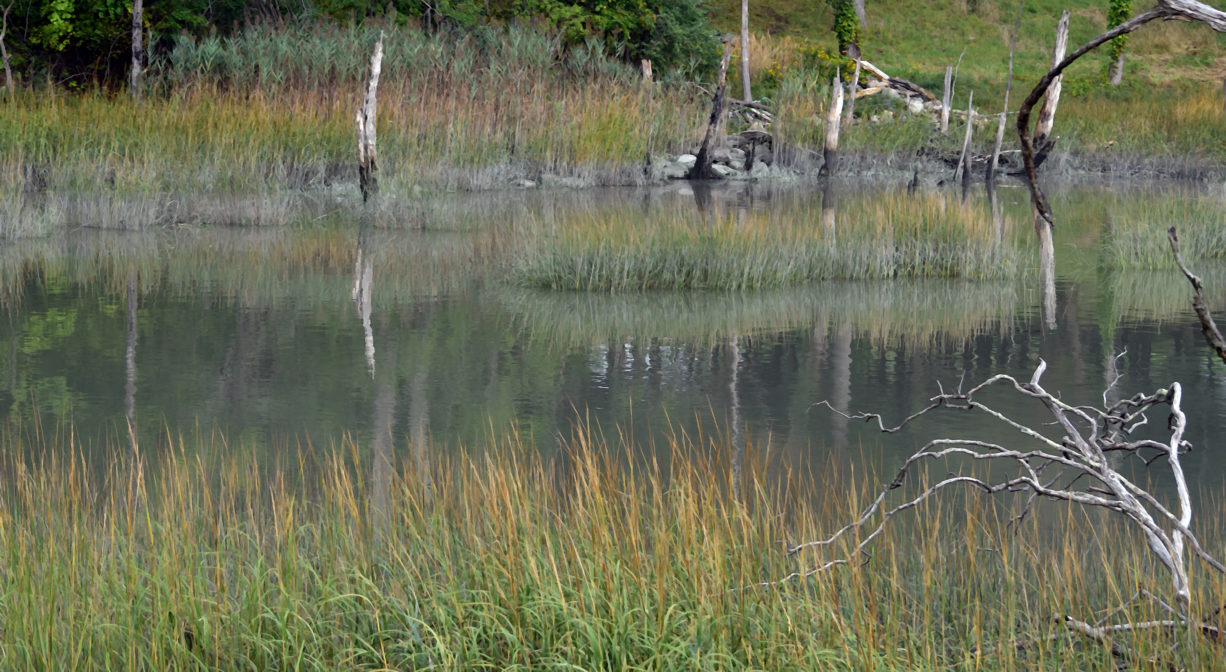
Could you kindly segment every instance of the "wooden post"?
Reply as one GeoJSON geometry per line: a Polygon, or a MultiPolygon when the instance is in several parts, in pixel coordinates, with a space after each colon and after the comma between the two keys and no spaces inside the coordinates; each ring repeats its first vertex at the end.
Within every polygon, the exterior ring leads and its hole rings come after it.
{"type": "Polygon", "coordinates": [[[713,99],[712,110],[700,149],[697,155],[695,164],[691,169],[687,179],[712,179],[714,175],[711,168],[712,160],[712,141],[715,136],[722,117],[725,97],[726,81],[726,76],[731,56],[731,46],[733,38],[725,35],[723,42],[723,53],[717,80],[717,87],[713,99]]]}
{"type": "Polygon", "coordinates": [[[942,104],[940,115],[940,131],[943,136],[948,133],[948,124],[952,98],[952,80],[953,66],[947,66],[945,72],[943,85],[942,104]]]}
{"type": "Polygon", "coordinates": [[[131,42],[132,60],[130,74],[130,92],[134,99],[140,99],[140,93],[142,66],[144,54],[143,49],[143,0],[133,0],[132,7],[131,42]]]}
{"type": "MultiPolygon", "coordinates": [[[[1046,155],[1045,146],[1049,144],[1049,139],[1053,128],[1055,115],[1062,89],[1062,75],[1054,78],[1048,87],[1039,114],[1039,119],[1034,141],[1037,152],[1041,155],[1046,155]]],[[[1064,10],[1057,27],[1056,38],[1052,59],[1052,68],[1056,67],[1064,58],[1067,49],[1069,21],[1069,10],[1064,10]]]]}
{"type": "Polygon", "coordinates": [[[835,174],[837,167],[837,155],[840,123],[844,97],[839,75],[837,70],[832,82],[831,100],[826,116],[824,150],[824,164],[818,175],[830,177],[835,174]]]}
{"type": "Polygon", "coordinates": [[[359,168],[359,183],[364,203],[372,196],[377,195],[378,188],[377,177],[376,140],[376,96],[383,51],[383,36],[381,33],[371,60],[371,75],[366,87],[362,105],[359,109],[356,116],[359,168]]]}
{"type": "Polygon", "coordinates": [[[847,108],[842,120],[842,124],[844,128],[848,128],[853,121],[854,117],[855,96],[858,90],[862,61],[858,57],[855,62],[855,67],[849,89],[847,100],[847,108]]]}

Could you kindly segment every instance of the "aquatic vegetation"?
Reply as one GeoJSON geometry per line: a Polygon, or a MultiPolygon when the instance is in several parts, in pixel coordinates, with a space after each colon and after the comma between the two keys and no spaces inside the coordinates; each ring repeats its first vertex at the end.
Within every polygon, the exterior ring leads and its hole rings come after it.
{"type": "Polygon", "coordinates": [[[646,214],[628,209],[559,222],[538,222],[529,228],[523,252],[512,263],[510,277],[520,285],[553,289],[614,292],[671,289],[741,290],[795,286],[824,280],[929,277],[983,279],[1012,278],[1020,270],[1019,253],[1002,226],[999,230],[983,211],[948,202],[943,194],[919,196],[893,195],[881,199],[853,201],[844,211],[809,212],[810,218],[792,212],[786,219],[753,209],[707,215],[690,209],[646,214]]]}
{"type": "Polygon", "coordinates": [[[1115,268],[1149,270],[1172,270],[1176,268],[1167,237],[1167,229],[1172,225],[1178,228],[1181,253],[1190,264],[1197,261],[1218,262],[1226,259],[1226,229],[1221,225],[1224,202],[1221,194],[1177,191],[1156,198],[1138,199],[1119,198],[1104,226],[1103,264],[1115,268]]]}

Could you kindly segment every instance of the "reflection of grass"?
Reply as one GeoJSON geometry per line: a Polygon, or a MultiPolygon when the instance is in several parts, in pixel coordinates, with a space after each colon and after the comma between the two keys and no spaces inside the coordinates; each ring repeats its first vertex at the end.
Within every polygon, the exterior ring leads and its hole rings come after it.
{"type": "MultiPolygon", "coordinates": [[[[240,443],[215,435],[190,446],[174,439],[147,469],[117,459],[99,473],[86,470],[62,435],[38,434],[43,458],[22,458],[24,437],[6,433],[0,469],[7,484],[0,503],[0,552],[6,558],[0,605],[7,617],[0,633],[0,665],[6,669],[392,669],[621,668],[642,663],[654,669],[957,669],[965,665],[1000,670],[1115,669],[1109,651],[1060,634],[1051,613],[1086,615],[1129,599],[1140,587],[1163,595],[1168,586],[1143,544],[1103,518],[1041,505],[1020,525],[977,493],[948,496],[897,518],[865,557],[827,573],[769,588],[743,588],[815,566],[819,559],[808,551],[789,557],[780,544],[823,538],[868,501],[874,477],[846,478],[846,455],[816,467],[810,476],[773,475],[751,454],[734,473],[726,440],[717,435],[673,436],[661,461],[626,459],[635,446],[607,443],[598,432],[579,426],[557,458],[544,458],[511,433],[472,453],[445,453],[393,466],[348,443],[328,458],[310,450],[274,465],[251,465],[240,443]]],[[[1138,655],[1209,661],[1222,652],[1206,638],[1186,637],[1174,653],[1161,630],[1128,638],[1138,655]]],[[[1154,600],[1133,602],[1120,619],[1137,622],[1166,617],[1154,600]]],[[[1198,529],[1210,549],[1222,538],[1221,521],[1210,516],[1198,529]]],[[[1194,582],[1193,610],[1210,603],[1218,582],[1194,582]]]]}
{"type": "Polygon", "coordinates": [[[1226,258],[1226,228],[1223,224],[1223,213],[1226,209],[1226,201],[1220,195],[1191,192],[1172,192],[1155,197],[1139,199],[1119,199],[1106,238],[1103,255],[1106,264],[1112,267],[1153,270],[1171,270],[1175,267],[1167,236],[1167,228],[1174,225],[1178,229],[1181,255],[1191,263],[1199,260],[1220,262],[1226,258]]]}
{"type": "Polygon", "coordinates": [[[513,279],[524,286],[571,290],[622,291],[670,289],[745,289],[778,288],[834,279],[912,278],[1011,278],[1018,268],[1016,249],[1007,241],[998,243],[989,217],[979,211],[948,204],[940,195],[913,197],[898,194],[854,201],[840,213],[833,230],[824,226],[817,212],[780,215],[753,211],[706,218],[689,208],[660,212],[627,208],[538,225],[512,270],[513,279]]]}
{"type": "Polygon", "coordinates": [[[867,282],[825,283],[815,289],[754,292],[705,293],[661,293],[618,295],[543,292],[538,290],[523,290],[505,293],[504,303],[529,335],[565,345],[605,343],[662,338],[704,345],[735,335],[750,336],[759,333],[842,324],[851,325],[856,334],[881,343],[901,341],[918,346],[963,341],[973,335],[1008,329],[1017,300],[1013,283],[996,284],[930,281],[921,283],[867,282]]]}
{"type": "MultiPolygon", "coordinates": [[[[1117,319],[1126,317],[1142,319],[1160,320],[1188,314],[1191,310],[1192,287],[1171,262],[1172,268],[1163,272],[1125,271],[1110,274],[1108,281],[1116,314],[1112,316],[1117,319]]],[[[1226,268],[1219,267],[1198,269],[1197,273],[1205,283],[1207,300],[1212,311],[1219,312],[1226,308],[1226,268]]]]}

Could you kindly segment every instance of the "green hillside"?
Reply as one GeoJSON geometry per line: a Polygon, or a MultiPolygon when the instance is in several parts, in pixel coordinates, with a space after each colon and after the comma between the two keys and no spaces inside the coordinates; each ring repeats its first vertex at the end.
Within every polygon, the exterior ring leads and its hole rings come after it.
{"type": "MultiPolygon", "coordinates": [[[[958,90],[962,99],[973,88],[976,100],[988,107],[999,105],[1007,73],[1010,35],[1018,14],[1018,3],[1012,0],[866,0],[867,25],[862,46],[864,57],[894,76],[904,77],[939,93],[944,67],[961,61],[958,90]]],[[[1226,73],[1226,39],[1203,25],[1173,22],[1149,24],[1133,35],[1127,45],[1124,88],[1109,95],[1149,95],[1155,85],[1201,83],[1219,90],[1226,73]]],[[[1071,10],[1070,51],[1105,30],[1107,0],[1025,0],[1015,59],[1016,85],[1028,90],[1042,73],[1049,60],[1055,27],[1063,8],[1071,10]]],[[[811,43],[833,51],[837,42],[831,30],[832,10],[821,0],[750,0],[750,30],[784,53],[789,43],[811,43]]],[[[1106,88],[1107,53],[1104,48],[1073,65],[1066,79],[1066,90],[1072,97],[1106,88]]],[[[727,32],[739,31],[740,3],[735,0],[711,0],[708,5],[716,27],[727,32]]],[[[1136,0],[1133,12],[1143,11],[1154,3],[1136,0]]]]}

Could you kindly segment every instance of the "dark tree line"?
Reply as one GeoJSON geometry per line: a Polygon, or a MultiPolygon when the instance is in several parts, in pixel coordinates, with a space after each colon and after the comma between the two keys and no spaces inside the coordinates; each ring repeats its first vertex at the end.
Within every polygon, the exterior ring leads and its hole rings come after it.
{"type": "MultiPolygon", "coordinates": [[[[461,31],[490,23],[524,21],[558,33],[569,43],[599,42],[607,51],[632,63],[649,58],[658,71],[697,64],[711,69],[718,61],[718,41],[701,0],[328,0],[144,0],[140,17],[146,58],[155,60],[169,49],[177,36],[230,35],[255,25],[263,29],[303,21],[355,23],[371,20],[420,25],[424,31],[461,31]]],[[[7,9],[6,28],[1,39],[18,87],[42,86],[51,83],[65,88],[124,85],[132,62],[133,0],[0,0],[0,11],[7,9]]]]}

